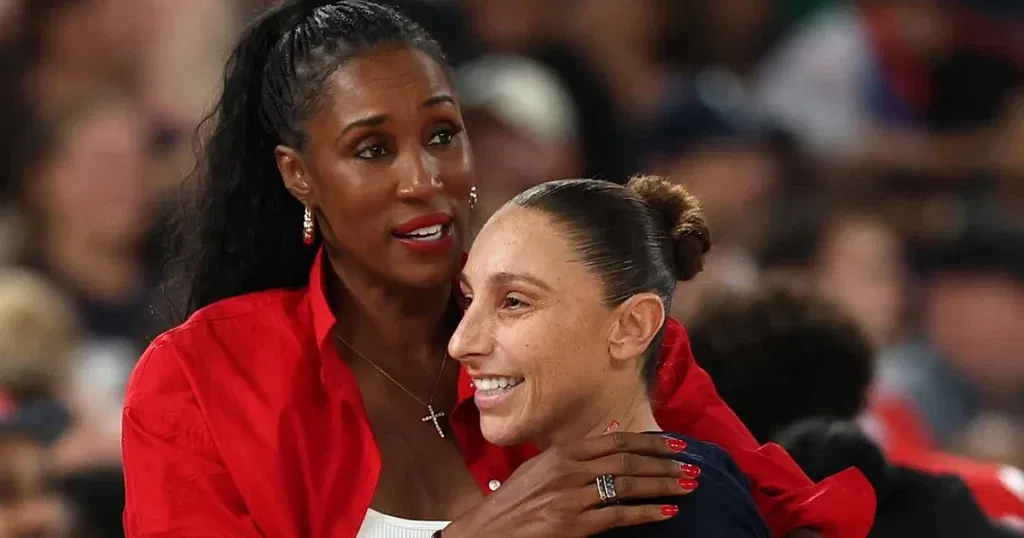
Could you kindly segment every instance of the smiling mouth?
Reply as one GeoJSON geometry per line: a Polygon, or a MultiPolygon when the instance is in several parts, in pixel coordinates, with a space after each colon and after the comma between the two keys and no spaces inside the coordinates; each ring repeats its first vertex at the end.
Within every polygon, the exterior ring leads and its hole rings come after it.
{"type": "Polygon", "coordinates": [[[478,393],[482,396],[497,396],[503,393],[511,390],[523,382],[526,379],[522,377],[489,377],[485,378],[478,378],[473,381],[478,393]]]}
{"type": "Polygon", "coordinates": [[[436,241],[449,234],[453,223],[439,224],[417,228],[406,233],[393,232],[393,235],[397,238],[409,241],[422,242],[429,242],[436,241]]]}

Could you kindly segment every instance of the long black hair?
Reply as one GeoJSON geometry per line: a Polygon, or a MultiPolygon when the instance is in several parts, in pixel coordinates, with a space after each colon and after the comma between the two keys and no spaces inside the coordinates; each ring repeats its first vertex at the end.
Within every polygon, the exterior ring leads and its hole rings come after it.
{"type": "Polygon", "coordinates": [[[354,56],[389,45],[407,46],[420,50],[446,66],[445,56],[436,41],[421,27],[393,9],[363,0],[289,0],[266,11],[247,27],[227,63],[220,102],[199,128],[213,127],[195,174],[195,207],[184,207],[173,246],[175,253],[168,280],[169,296],[179,289],[186,297],[184,316],[223,298],[276,288],[297,288],[305,284],[320,241],[308,246],[301,241],[303,206],[286,191],[276,165],[274,150],[280,143],[302,151],[307,142],[302,125],[317,112],[332,74],[354,56]]]}

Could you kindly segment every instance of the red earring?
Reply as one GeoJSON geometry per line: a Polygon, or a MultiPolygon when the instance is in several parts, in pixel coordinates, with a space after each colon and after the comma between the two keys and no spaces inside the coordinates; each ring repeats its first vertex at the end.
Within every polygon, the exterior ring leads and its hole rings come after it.
{"type": "Polygon", "coordinates": [[[302,234],[303,243],[308,246],[313,244],[314,239],[315,223],[312,212],[308,206],[306,206],[304,211],[303,220],[303,236],[302,234]]]}

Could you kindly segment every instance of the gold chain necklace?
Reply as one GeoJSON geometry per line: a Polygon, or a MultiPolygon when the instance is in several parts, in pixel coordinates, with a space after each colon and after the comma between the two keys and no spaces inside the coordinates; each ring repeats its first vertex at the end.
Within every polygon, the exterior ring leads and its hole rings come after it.
{"type": "Polygon", "coordinates": [[[420,422],[432,422],[438,434],[442,439],[446,437],[438,419],[446,416],[446,412],[436,412],[433,407],[432,404],[442,379],[448,356],[447,351],[444,355],[435,385],[429,400],[425,402],[391,376],[386,371],[360,352],[345,340],[335,333],[334,336],[340,343],[374,368],[382,375],[420,404],[427,408],[429,414],[422,418],[420,422]]]}

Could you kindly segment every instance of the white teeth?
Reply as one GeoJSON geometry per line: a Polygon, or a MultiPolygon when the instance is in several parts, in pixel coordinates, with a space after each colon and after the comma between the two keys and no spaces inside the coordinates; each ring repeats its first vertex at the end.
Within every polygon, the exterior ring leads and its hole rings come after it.
{"type": "Polygon", "coordinates": [[[415,229],[407,235],[414,236],[425,236],[432,235],[436,234],[440,232],[443,226],[441,225],[436,225],[432,226],[415,229]]]}
{"type": "Polygon", "coordinates": [[[479,378],[474,381],[476,388],[483,391],[502,390],[513,388],[524,380],[523,378],[499,377],[495,377],[491,378],[479,378]]]}
{"type": "Polygon", "coordinates": [[[435,225],[416,229],[404,235],[405,237],[416,240],[425,241],[430,241],[439,239],[444,231],[444,225],[435,225]]]}

